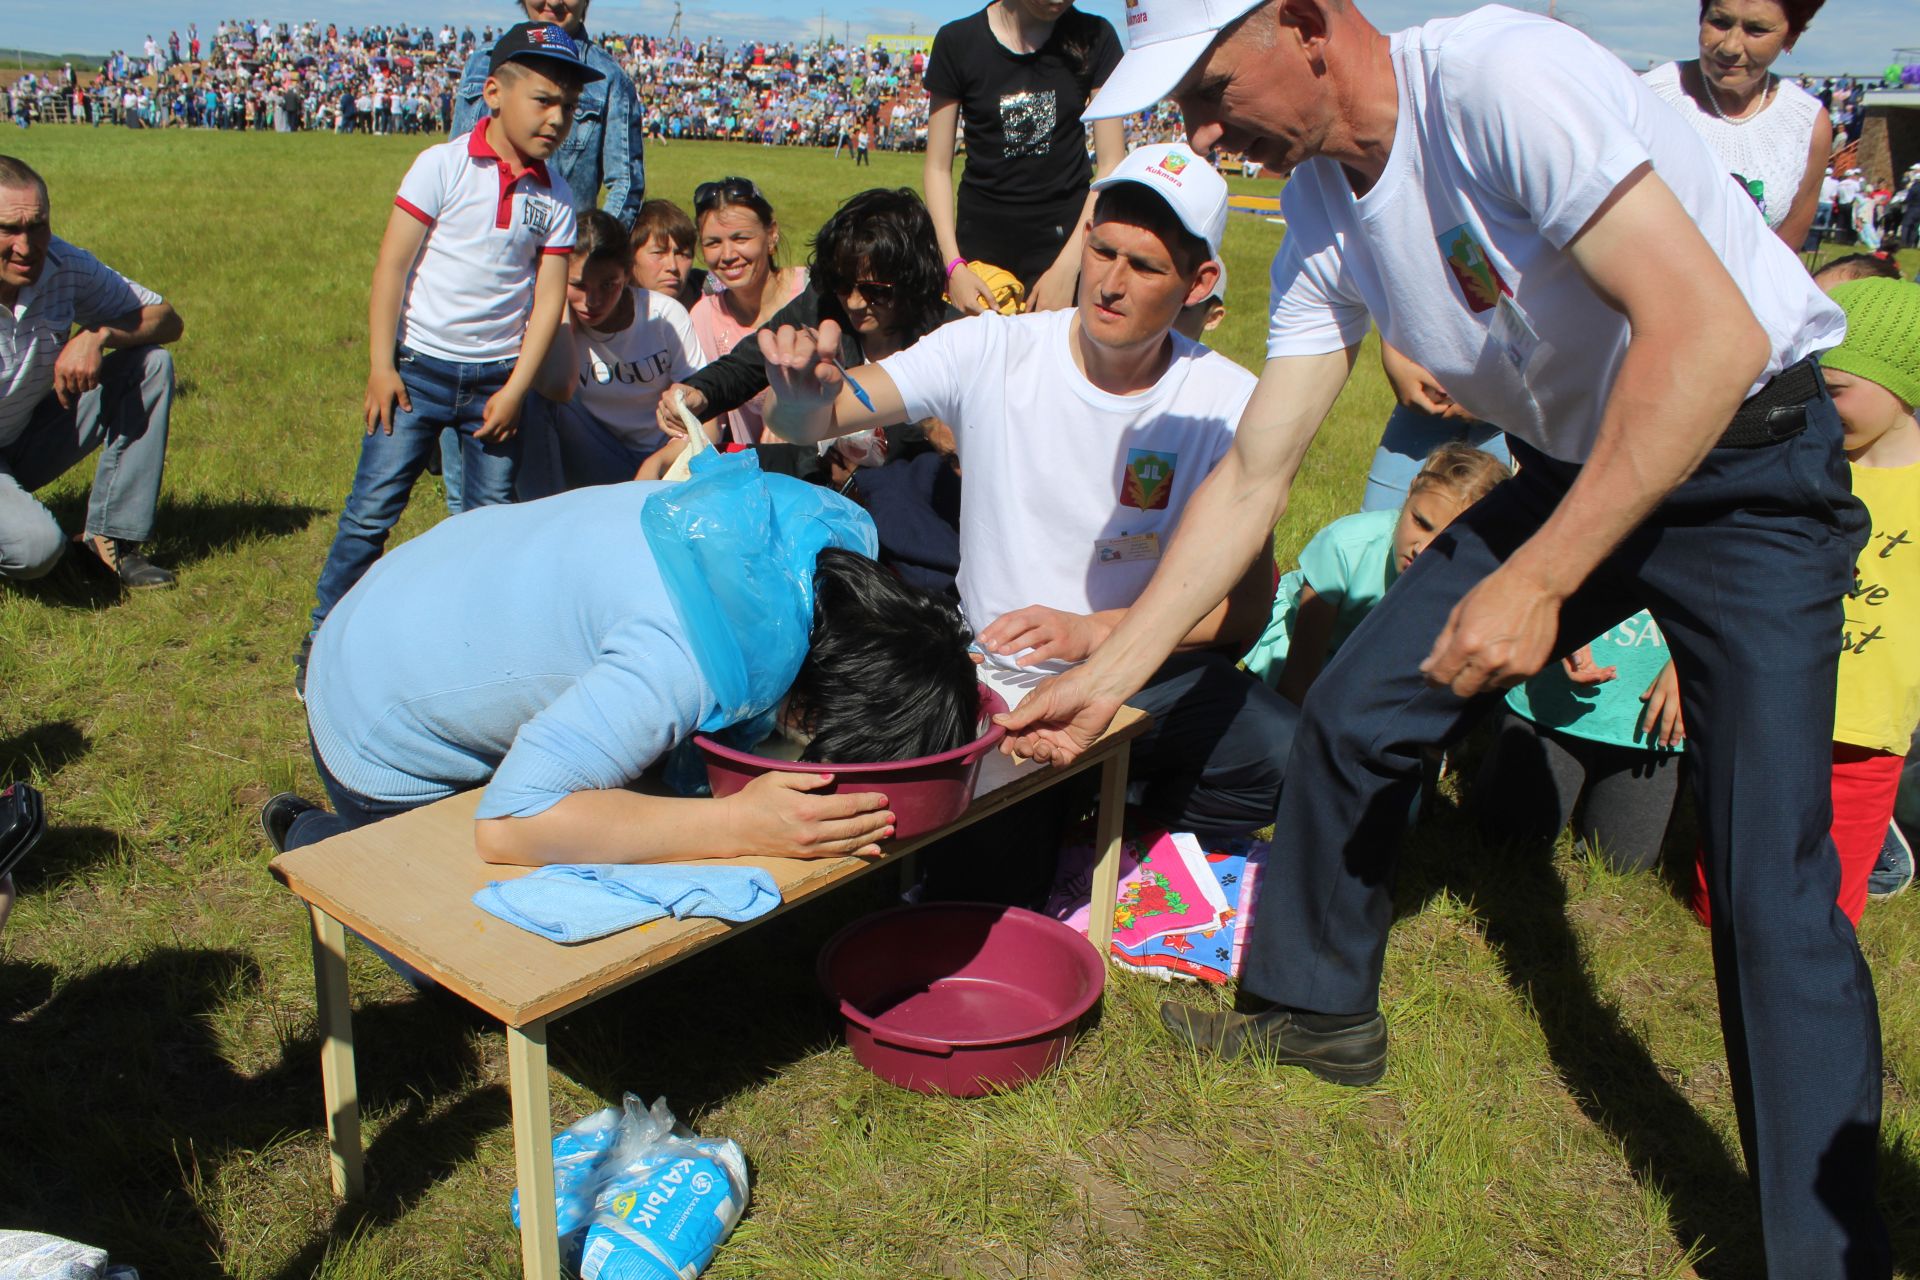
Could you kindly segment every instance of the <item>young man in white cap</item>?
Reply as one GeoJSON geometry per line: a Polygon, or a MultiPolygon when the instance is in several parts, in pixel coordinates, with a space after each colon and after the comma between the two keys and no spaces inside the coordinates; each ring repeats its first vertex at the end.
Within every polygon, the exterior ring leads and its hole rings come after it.
{"type": "Polygon", "coordinates": [[[1735,1105],[1772,1277],[1887,1276],[1890,1246],[1874,1200],[1882,1061],[1871,975],[1835,898],[1839,865],[1828,839],[1830,748],[1842,599],[1868,529],[1849,490],[1839,422],[1815,357],[1840,341],[1844,320],[1692,131],[1614,56],[1563,24],[1497,6],[1385,36],[1345,0],[1139,0],[1129,11],[1131,48],[1089,114],[1122,115],[1174,96],[1196,148],[1235,148],[1292,175],[1283,197],[1289,230],[1274,264],[1268,364],[1229,454],[1195,498],[1152,584],[1089,660],[1037,689],[1009,719],[1009,749],[1057,761],[1075,756],[1229,584],[1221,568],[1267,540],[1309,443],[1335,401],[1370,322],[1480,417],[1503,424],[1522,468],[1439,536],[1323,672],[1302,712],[1236,1010],[1163,1009],[1176,1036],[1220,1054],[1260,1053],[1348,1084],[1378,1079],[1387,1055],[1379,995],[1398,846],[1424,748],[1452,739],[1503,690],[1643,607],[1667,635],[1681,686],[1712,902],[1713,948],[1735,1105]]]}
{"type": "MultiPolygon", "coordinates": [[[[774,396],[767,420],[783,437],[804,443],[935,416],[952,427],[965,475],[958,585],[988,679],[1014,702],[1043,675],[1084,659],[1135,600],[1177,533],[1188,499],[1226,451],[1255,381],[1249,372],[1173,330],[1184,308],[1212,296],[1229,197],[1223,178],[1182,143],[1141,147],[1101,181],[1086,240],[1076,309],[1009,316],[990,313],[948,324],[906,350],[843,376],[830,357],[839,342],[835,327],[761,334],[774,396]]],[[[1157,720],[1133,753],[1147,811],[1180,828],[1220,837],[1255,830],[1269,820],[1297,711],[1234,665],[1264,621],[1274,588],[1269,542],[1239,551],[1220,605],[1189,628],[1133,701],[1157,720]]]]}

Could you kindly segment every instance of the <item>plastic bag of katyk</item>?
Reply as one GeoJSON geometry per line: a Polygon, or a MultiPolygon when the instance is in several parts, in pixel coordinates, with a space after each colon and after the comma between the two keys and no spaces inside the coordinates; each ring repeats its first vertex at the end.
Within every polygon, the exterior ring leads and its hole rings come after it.
{"type": "Polygon", "coordinates": [[[579,1261],[580,1280],[696,1280],[742,1216],[748,1199],[748,1174],[743,1152],[732,1140],[700,1138],[678,1123],[662,1098],[643,1111],[637,1098],[628,1094],[621,1137],[608,1158],[579,1261]]]}

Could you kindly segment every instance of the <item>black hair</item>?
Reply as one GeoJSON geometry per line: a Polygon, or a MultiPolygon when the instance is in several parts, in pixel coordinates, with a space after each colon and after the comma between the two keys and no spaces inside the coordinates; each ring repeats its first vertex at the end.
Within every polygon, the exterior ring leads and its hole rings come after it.
{"type": "Polygon", "coordinates": [[[821,227],[812,241],[810,278],[827,314],[845,324],[846,318],[839,299],[861,278],[895,287],[897,314],[912,342],[940,327],[946,307],[938,241],[929,212],[918,193],[905,187],[896,189],[869,189],[850,198],[821,227]]]}
{"type": "Polygon", "coordinates": [[[1839,283],[1868,278],[1887,278],[1897,280],[1903,279],[1899,266],[1890,259],[1868,254],[1855,253],[1836,258],[1815,270],[1812,275],[1816,283],[1824,281],[1839,283]]]}
{"type": "Polygon", "coordinates": [[[1098,194],[1091,221],[1095,226],[1112,220],[1148,229],[1162,240],[1173,259],[1175,270],[1189,277],[1203,264],[1213,258],[1212,250],[1205,240],[1191,232],[1180,220],[1166,200],[1142,183],[1129,181],[1103,188],[1098,194]]]}
{"type": "Polygon", "coordinates": [[[801,759],[824,763],[852,764],[907,760],[952,750],[979,737],[979,695],[975,664],[969,658],[970,632],[954,603],[902,582],[881,566],[853,552],[831,548],[818,555],[814,578],[816,602],[809,652],[789,693],[788,714],[796,728],[812,737],[801,759]]]}
{"type": "Polygon", "coordinates": [[[578,214],[576,241],[571,256],[584,262],[607,262],[629,269],[632,255],[626,228],[611,214],[602,209],[594,208],[578,214]]]}

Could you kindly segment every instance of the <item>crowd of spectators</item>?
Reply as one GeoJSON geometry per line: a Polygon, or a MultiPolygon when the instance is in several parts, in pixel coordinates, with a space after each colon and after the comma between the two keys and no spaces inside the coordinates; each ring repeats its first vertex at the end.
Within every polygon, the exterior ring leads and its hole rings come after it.
{"type": "MultiPolygon", "coordinates": [[[[140,52],[114,51],[92,74],[66,67],[27,73],[8,87],[8,116],[23,127],[45,122],[117,123],[137,127],[189,127],[385,133],[444,132],[449,126],[461,66],[474,49],[492,46],[495,28],[371,26],[233,20],[220,22],[204,39],[196,24],[161,41],[149,36],[140,52]]],[[[834,42],[804,45],[599,34],[594,36],[634,78],[653,138],[719,139],[851,148],[863,130],[874,149],[913,150],[925,147],[927,100],[921,81],[926,55],[834,42]]]]}

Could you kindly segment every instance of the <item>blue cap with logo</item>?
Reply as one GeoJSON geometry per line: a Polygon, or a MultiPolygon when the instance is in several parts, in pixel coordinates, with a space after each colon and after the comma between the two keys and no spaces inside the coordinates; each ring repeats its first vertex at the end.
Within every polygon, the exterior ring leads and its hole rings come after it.
{"type": "Polygon", "coordinates": [[[506,62],[539,60],[565,64],[570,78],[578,83],[603,79],[604,74],[587,63],[584,46],[561,27],[551,23],[520,23],[507,30],[496,43],[490,55],[489,74],[496,73],[506,62]]]}

